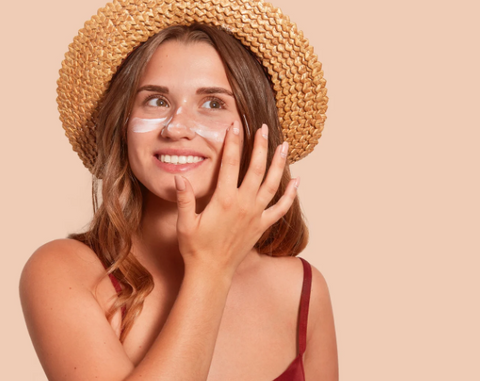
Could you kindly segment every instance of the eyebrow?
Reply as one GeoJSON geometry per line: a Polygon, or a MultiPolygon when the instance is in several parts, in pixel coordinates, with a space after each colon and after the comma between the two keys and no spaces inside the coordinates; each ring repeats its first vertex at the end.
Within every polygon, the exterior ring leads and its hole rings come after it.
{"type": "MultiPolygon", "coordinates": [[[[197,89],[196,94],[225,94],[229,96],[234,97],[233,93],[230,91],[224,88],[220,87],[204,87],[197,89]]],[[[138,93],[142,91],[146,91],[157,92],[163,94],[169,94],[169,90],[168,87],[155,85],[147,85],[140,87],[137,92],[138,93]]]]}
{"type": "Polygon", "coordinates": [[[199,94],[225,94],[229,96],[234,97],[233,93],[230,91],[224,88],[220,87],[203,87],[198,89],[197,89],[196,93],[199,94]]]}
{"type": "Polygon", "coordinates": [[[142,91],[146,91],[157,92],[163,94],[168,94],[169,92],[168,88],[164,86],[150,85],[146,85],[141,87],[140,87],[137,92],[138,93],[142,91]]]}

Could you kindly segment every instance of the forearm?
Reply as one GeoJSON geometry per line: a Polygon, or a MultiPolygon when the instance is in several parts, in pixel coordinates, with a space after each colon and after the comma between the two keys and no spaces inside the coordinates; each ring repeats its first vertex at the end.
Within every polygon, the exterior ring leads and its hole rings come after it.
{"type": "Polygon", "coordinates": [[[186,271],[179,293],[166,322],[163,328],[145,357],[125,381],[147,380],[152,381],[156,380],[167,381],[172,380],[179,381],[186,380],[190,381],[203,380],[207,378],[220,325],[227,297],[231,283],[231,277],[218,271],[210,269],[203,271],[197,269],[190,271],[186,271]]]}

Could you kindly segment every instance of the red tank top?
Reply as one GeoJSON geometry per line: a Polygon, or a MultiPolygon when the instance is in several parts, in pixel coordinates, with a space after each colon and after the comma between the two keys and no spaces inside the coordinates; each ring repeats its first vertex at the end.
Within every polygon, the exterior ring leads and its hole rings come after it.
{"type": "MultiPolygon", "coordinates": [[[[298,328],[298,352],[297,356],[284,372],[278,377],[272,381],[305,381],[305,376],[303,364],[303,355],[306,349],[306,338],[309,306],[312,278],[312,272],[310,264],[304,259],[299,257],[302,262],[304,271],[303,283],[299,309],[298,328]]],[[[117,279],[111,274],[109,274],[111,281],[117,292],[121,291],[121,287],[117,279]]]]}

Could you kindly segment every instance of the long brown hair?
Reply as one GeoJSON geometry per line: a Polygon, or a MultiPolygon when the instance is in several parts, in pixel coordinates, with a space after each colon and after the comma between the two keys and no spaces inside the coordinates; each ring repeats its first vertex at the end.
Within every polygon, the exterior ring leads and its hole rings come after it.
{"type": "MultiPolygon", "coordinates": [[[[267,73],[253,54],[227,32],[204,24],[194,24],[190,26],[172,26],[161,31],[134,50],[122,64],[112,80],[111,84],[94,117],[97,131],[97,148],[98,154],[95,166],[92,189],[94,217],[87,232],[68,236],[86,244],[96,253],[106,269],[118,279],[123,288],[106,316],[109,320],[118,309],[123,309],[121,342],[125,338],[142,309],[144,300],[154,287],[152,276],[138,261],[132,253],[132,236],[138,229],[142,215],[142,186],[131,171],[128,160],[126,138],[128,117],[132,109],[137,88],[142,74],[150,58],[161,43],[171,40],[187,43],[205,42],[214,47],[220,56],[234,94],[239,113],[244,119],[245,138],[239,180],[241,184],[249,165],[255,133],[265,122],[269,127],[269,147],[267,161],[267,170],[271,163],[275,149],[283,140],[276,107],[275,94],[267,73]],[[102,199],[99,204],[100,193],[102,199]]],[[[297,197],[286,215],[266,231],[255,245],[259,253],[275,256],[295,256],[303,250],[308,240],[308,233],[297,197]]],[[[288,165],[285,170],[277,193],[270,204],[275,204],[284,193],[291,178],[288,165]]]]}

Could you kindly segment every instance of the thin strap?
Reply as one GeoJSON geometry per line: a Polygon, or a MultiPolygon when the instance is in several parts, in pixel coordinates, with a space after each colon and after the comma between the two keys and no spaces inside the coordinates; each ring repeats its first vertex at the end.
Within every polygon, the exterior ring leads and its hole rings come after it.
{"type": "MultiPolygon", "coordinates": [[[[119,281],[117,279],[113,274],[114,273],[109,273],[108,275],[111,281],[111,282],[115,289],[117,293],[121,292],[122,290],[122,288],[119,281]]],[[[103,267],[107,270],[107,266],[102,262],[103,267]]]]}
{"type": "Polygon", "coordinates": [[[299,335],[299,354],[303,355],[306,349],[308,316],[310,296],[311,292],[312,276],[312,270],[310,264],[303,258],[299,257],[302,262],[304,270],[304,278],[303,282],[301,298],[300,302],[299,321],[298,333],[299,335]]]}
{"type": "Polygon", "coordinates": [[[109,273],[108,275],[117,293],[121,292],[122,290],[121,286],[119,282],[115,276],[114,277],[113,273],[109,273]]]}
{"type": "MultiPolygon", "coordinates": [[[[109,273],[108,275],[111,282],[115,289],[118,295],[122,290],[121,284],[120,283],[113,273],[109,273]]],[[[126,313],[126,308],[124,304],[121,308],[122,319],[124,318],[126,313]]],[[[107,269],[107,267],[102,263],[105,269],[107,269]]]]}

